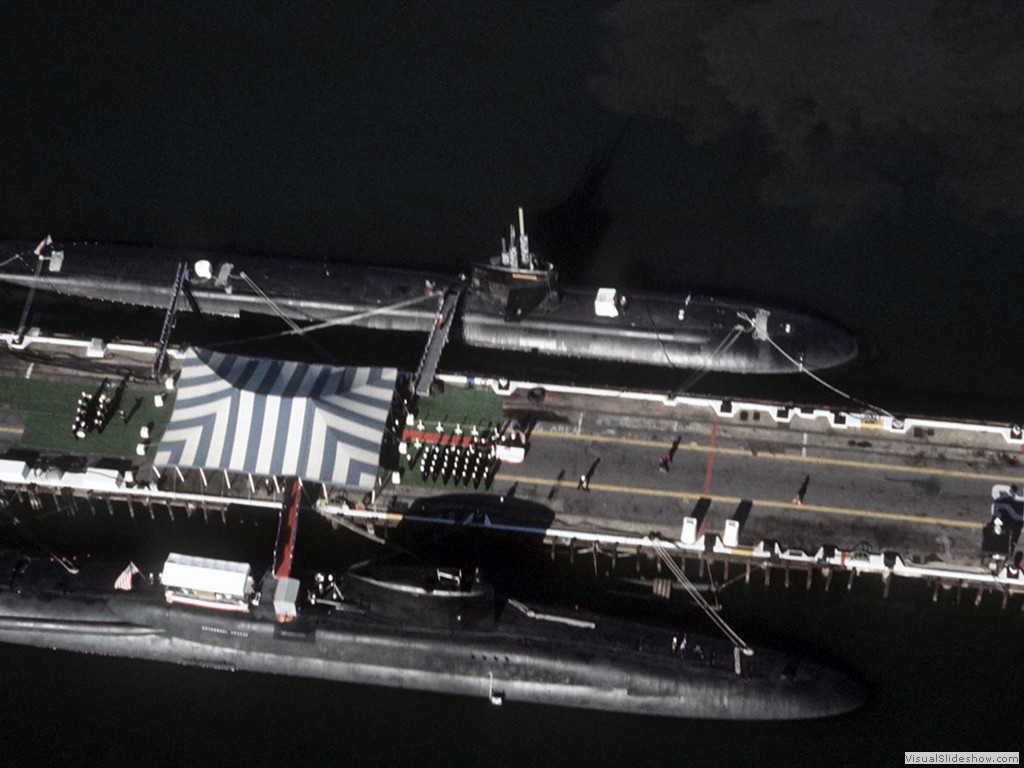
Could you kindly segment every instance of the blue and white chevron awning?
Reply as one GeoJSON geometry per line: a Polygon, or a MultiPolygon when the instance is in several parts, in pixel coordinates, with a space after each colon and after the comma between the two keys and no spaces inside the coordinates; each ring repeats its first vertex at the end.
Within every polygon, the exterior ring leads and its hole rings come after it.
{"type": "Polygon", "coordinates": [[[186,354],[173,412],[156,454],[155,465],[225,470],[259,475],[297,476],[310,481],[369,490],[377,478],[380,446],[397,376],[394,368],[343,368],[240,356],[193,349],[186,354]]]}

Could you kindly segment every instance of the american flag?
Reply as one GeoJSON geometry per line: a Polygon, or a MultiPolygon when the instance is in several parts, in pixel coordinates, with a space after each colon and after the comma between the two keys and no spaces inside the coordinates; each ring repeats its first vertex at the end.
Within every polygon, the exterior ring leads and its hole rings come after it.
{"type": "Polygon", "coordinates": [[[115,589],[129,591],[132,589],[132,578],[134,574],[140,573],[140,569],[131,561],[128,566],[123,570],[116,580],[114,584],[115,589]]]}
{"type": "Polygon", "coordinates": [[[41,255],[44,248],[52,245],[52,237],[48,234],[37,246],[34,251],[37,256],[41,255]]]}

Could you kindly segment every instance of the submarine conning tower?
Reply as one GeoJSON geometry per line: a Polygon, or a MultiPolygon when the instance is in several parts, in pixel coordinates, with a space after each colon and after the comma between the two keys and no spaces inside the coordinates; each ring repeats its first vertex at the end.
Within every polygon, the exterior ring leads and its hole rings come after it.
{"type": "Polygon", "coordinates": [[[476,298],[482,301],[490,308],[502,312],[508,321],[517,321],[534,309],[549,310],[560,302],[557,287],[558,271],[551,263],[540,260],[529,248],[529,241],[525,231],[523,209],[519,208],[519,233],[517,237],[514,225],[510,225],[509,237],[507,244],[503,237],[501,253],[487,262],[476,264],[472,267],[471,278],[472,289],[476,298]]]}

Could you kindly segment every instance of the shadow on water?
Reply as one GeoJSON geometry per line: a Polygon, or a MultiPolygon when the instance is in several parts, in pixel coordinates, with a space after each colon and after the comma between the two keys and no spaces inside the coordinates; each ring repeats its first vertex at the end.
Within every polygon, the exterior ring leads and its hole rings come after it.
{"type": "Polygon", "coordinates": [[[537,595],[550,588],[548,581],[550,558],[541,536],[528,536],[507,529],[512,528],[548,529],[554,521],[554,512],[547,506],[510,495],[450,494],[415,501],[408,511],[409,516],[445,521],[441,524],[404,520],[393,532],[391,540],[425,561],[458,566],[471,571],[479,567],[482,575],[500,591],[537,595]],[[489,530],[477,526],[496,526],[489,530]]]}
{"type": "Polygon", "coordinates": [[[542,244],[542,256],[556,265],[563,276],[572,279],[583,265],[592,264],[612,221],[611,213],[602,205],[602,190],[629,128],[628,119],[606,144],[592,153],[582,174],[568,197],[531,217],[534,221],[529,233],[535,245],[542,244]]]}

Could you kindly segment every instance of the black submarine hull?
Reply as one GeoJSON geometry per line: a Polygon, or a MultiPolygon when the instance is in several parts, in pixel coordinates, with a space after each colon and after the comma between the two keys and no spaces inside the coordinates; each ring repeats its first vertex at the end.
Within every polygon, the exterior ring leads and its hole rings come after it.
{"type": "MultiPolygon", "coordinates": [[[[171,301],[178,262],[208,262],[209,277],[200,277],[194,268],[188,290],[193,302],[181,301],[181,311],[236,317],[243,313],[282,315],[301,323],[333,323],[384,331],[428,332],[435,326],[445,291],[462,285],[460,279],[432,272],[358,267],[316,261],[86,243],[62,243],[60,271],[50,271],[50,262],[37,274],[37,258],[28,242],[0,242],[0,282],[75,297],[164,310],[171,301]]],[[[631,363],[672,368],[754,374],[774,374],[831,368],[851,362],[859,352],[854,336],[824,320],[790,310],[695,294],[628,293],[628,307],[615,317],[596,315],[595,289],[565,287],[557,289],[557,300],[543,302],[518,319],[509,320],[491,296],[469,285],[461,301],[457,333],[468,346],[578,359],[631,363]],[[754,333],[753,320],[762,317],[761,334],[754,333]]]]}
{"type": "Polygon", "coordinates": [[[257,615],[242,615],[164,604],[159,589],[106,594],[91,588],[76,594],[69,587],[76,577],[60,577],[52,563],[35,566],[36,573],[49,571],[49,577],[34,585],[31,570],[0,587],[0,642],[54,649],[224,669],[288,675],[476,697],[496,703],[521,702],[670,717],[739,720],[789,720],[828,717],[851,711],[862,704],[866,695],[858,684],[831,668],[760,648],[742,677],[735,671],[732,649],[727,643],[649,626],[577,614],[528,614],[507,604],[495,619],[460,628],[417,628],[357,609],[301,615],[285,624],[257,615]]]}

